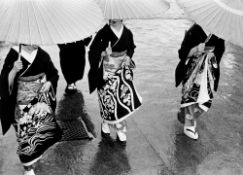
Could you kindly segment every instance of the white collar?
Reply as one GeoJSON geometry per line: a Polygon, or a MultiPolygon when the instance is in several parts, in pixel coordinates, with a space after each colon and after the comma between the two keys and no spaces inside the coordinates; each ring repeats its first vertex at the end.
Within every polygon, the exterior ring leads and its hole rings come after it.
{"type": "MultiPolygon", "coordinates": [[[[31,53],[26,52],[24,49],[21,49],[21,56],[25,58],[28,62],[32,64],[37,54],[38,49],[33,50],[31,53]]],[[[19,53],[19,47],[18,46],[14,46],[13,49],[19,53]]]]}
{"type": "Polygon", "coordinates": [[[113,32],[117,37],[118,38],[120,38],[123,32],[124,27],[123,24],[118,32],[114,27],[113,28],[110,24],[110,27],[113,32]]]}

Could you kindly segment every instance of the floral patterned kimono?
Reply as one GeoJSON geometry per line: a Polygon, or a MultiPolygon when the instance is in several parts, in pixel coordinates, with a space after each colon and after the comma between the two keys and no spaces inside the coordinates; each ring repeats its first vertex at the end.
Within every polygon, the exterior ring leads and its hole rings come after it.
{"type": "Polygon", "coordinates": [[[58,74],[56,69],[52,63],[48,54],[40,48],[38,48],[34,61],[30,64],[22,55],[21,59],[23,64],[23,69],[16,75],[11,93],[9,91],[8,75],[18,57],[18,53],[12,48],[6,59],[1,75],[1,91],[2,102],[0,107],[2,127],[5,135],[11,124],[15,127],[18,144],[18,148],[17,152],[21,161],[24,166],[29,166],[36,162],[48,148],[59,140],[61,136],[61,132],[54,118],[55,102],[55,90],[58,78],[58,74]],[[46,81],[50,81],[53,85],[49,93],[41,93],[40,90],[42,86],[46,81]],[[42,110],[37,113],[37,107],[41,107],[42,110]],[[9,108],[5,108],[8,104],[9,108]]]}
{"type": "Polygon", "coordinates": [[[220,62],[225,49],[224,40],[221,39],[214,35],[207,35],[199,25],[195,23],[186,31],[185,36],[182,42],[181,47],[178,52],[179,54],[180,61],[177,66],[175,74],[176,86],[178,86],[181,82],[183,86],[182,91],[181,109],[191,106],[196,106],[200,108],[200,110],[207,111],[211,107],[213,95],[213,91],[217,91],[220,74],[220,62]],[[194,47],[199,45],[201,43],[205,43],[205,49],[203,53],[188,57],[190,50],[194,47]]]}
{"type": "Polygon", "coordinates": [[[215,48],[211,48],[213,49],[206,51],[201,55],[197,57],[192,58],[189,62],[188,64],[189,66],[188,70],[186,74],[188,78],[184,83],[183,81],[182,96],[181,108],[194,104],[198,104],[198,105],[202,110],[207,111],[208,109],[211,105],[213,96],[213,92],[214,82],[215,76],[212,69],[213,67],[215,68],[218,66],[216,60],[213,50],[215,48]]]}

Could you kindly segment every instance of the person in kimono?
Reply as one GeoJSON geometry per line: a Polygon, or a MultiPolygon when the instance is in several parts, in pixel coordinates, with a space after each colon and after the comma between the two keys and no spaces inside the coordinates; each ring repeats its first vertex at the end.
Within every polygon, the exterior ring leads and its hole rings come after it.
{"type": "Polygon", "coordinates": [[[125,119],[130,116],[133,112],[141,106],[141,98],[138,94],[133,84],[133,69],[135,68],[135,64],[132,58],[134,53],[135,46],[132,32],[124,25],[122,20],[116,19],[112,19],[97,33],[90,47],[89,55],[90,69],[88,74],[90,93],[97,89],[101,117],[103,121],[101,125],[101,136],[104,138],[110,137],[110,126],[112,126],[116,129],[117,141],[122,145],[126,145],[127,138],[126,133],[126,124],[125,119]]]}
{"type": "Polygon", "coordinates": [[[61,132],[55,120],[54,116],[55,106],[56,106],[55,95],[58,78],[59,78],[57,69],[54,66],[48,54],[38,46],[32,45],[21,45],[21,49],[19,52],[19,47],[17,46],[12,47],[5,60],[0,78],[0,95],[1,97],[0,112],[1,121],[3,134],[5,134],[9,129],[12,124],[14,126],[16,133],[18,145],[17,153],[25,170],[24,175],[34,175],[33,164],[40,159],[42,155],[48,148],[59,140],[61,136],[61,132]]]}
{"type": "Polygon", "coordinates": [[[176,87],[182,83],[182,97],[180,110],[178,114],[178,120],[184,123],[184,133],[189,137],[196,140],[199,136],[197,130],[196,132],[197,119],[202,113],[207,111],[211,107],[213,95],[213,91],[217,91],[220,74],[220,62],[225,49],[225,45],[224,40],[212,34],[207,35],[203,29],[199,25],[195,23],[186,31],[184,39],[178,52],[179,54],[180,61],[176,69],[176,87]]]}
{"type": "Polygon", "coordinates": [[[67,83],[67,85],[65,91],[67,94],[71,94],[76,92],[77,91],[76,84],[77,81],[82,79],[83,77],[85,66],[85,55],[86,51],[85,47],[89,44],[92,38],[93,37],[89,37],[82,40],[76,42],[64,44],[59,44],[58,46],[60,50],[59,54],[60,58],[60,64],[62,72],[67,83]]]}

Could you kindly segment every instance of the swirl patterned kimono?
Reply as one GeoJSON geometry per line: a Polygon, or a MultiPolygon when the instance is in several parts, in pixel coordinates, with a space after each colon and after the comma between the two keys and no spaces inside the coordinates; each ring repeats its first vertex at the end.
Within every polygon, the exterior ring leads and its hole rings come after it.
{"type": "Polygon", "coordinates": [[[213,95],[213,90],[217,90],[218,86],[220,66],[220,61],[222,56],[224,52],[224,41],[216,36],[215,35],[211,35],[208,37],[200,26],[195,23],[186,33],[186,34],[179,51],[179,56],[181,60],[177,67],[176,72],[176,87],[182,82],[183,86],[181,108],[185,107],[193,104],[198,103],[199,107],[205,111],[206,111],[210,108],[213,95]],[[204,42],[206,43],[205,51],[203,53],[196,56],[194,55],[188,58],[188,54],[191,49],[196,46],[204,42]],[[203,87],[205,87],[204,90],[206,91],[202,91],[203,87]],[[207,98],[201,98],[202,96],[207,98]]]}
{"type": "Polygon", "coordinates": [[[33,62],[29,62],[23,53],[20,58],[22,61],[23,67],[16,75],[12,83],[10,83],[9,78],[11,72],[18,57],[18,51],[11,49],[5,61],[1,74],[0,90],[2,102],[1,101],[0,112],[3,134],[7,132],[10,126],[13,125],[15,129],[18,143],[18,148],[17,152],[21,161],[24,166],[30,166],[40,158],[44,152],[46,150],[60,139],[61,133],[54,117],[55,105],[55,94],[58,77],[58,73],[49,56],[45,51],[40,48],[38,48],[33,58],[33,62]],[[50,91],[46,93],[40,91],[46,82],[50,82],[51,86],[50,91]]]}
{"type": "Polygon", "coordinates": [[[126,64],[126,59],[125,55],[118,57],[110,56],[106,56],[103,61],[103,72],[104,70],[103,77],[105,84],[98,88],[98,94],[100,109],[101,116],[105,122],[112,124],[118,123],[120,122],[132,114],[141,104],[141,98],[138,94],[133,84],[133,75],[134,63],[129,61],[129,64],[126,64]]]}
{"type": "MultiPolygon", "coordinates": [[[[89,78],[90,92],[93,92],[97,87],[97,90],[100,108],[100,113],[103,120],[102,128],[104,129],[101,133],[103,136],[108,134],[109,136],[110,132],[109,129],[105,129],[108,122],[109,125],[114,124],[117,130],[125,133],[126,130],[125,125],[125,119],[128,117],[141,106],[141,98],[138,94],[133,84],[133,71],[135,67],[135,63],[132,59],[135,47],[133,40],[133,36],[130,30],[126,26],[122,24],[122,20],[114,21],[110,20],[110,25],[106,25],[98,32],[93,41],[90,47],[89,57],[90,65],[89,78]],[[117,31],[111,27],[113,23],[118,23],[121,25],[120,30],[117,31]]],[[[117,133],[119,137],[119,132],[117,132],[117,133]]]]}

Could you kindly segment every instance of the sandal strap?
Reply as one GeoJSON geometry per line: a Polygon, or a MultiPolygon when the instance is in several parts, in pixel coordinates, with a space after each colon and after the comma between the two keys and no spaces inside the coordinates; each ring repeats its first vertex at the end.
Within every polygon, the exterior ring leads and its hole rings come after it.
{"type": "Polygon", "coordinates": [[[185,128],[186,130],[193,133],[194,134],[196,134],[196,131],[189,128],[185,128]]]}
{"type": "Polygon", "coordinates": [[[74,83],[68,85],[68,89],[75,89],[76,87],[74,83]]]}

